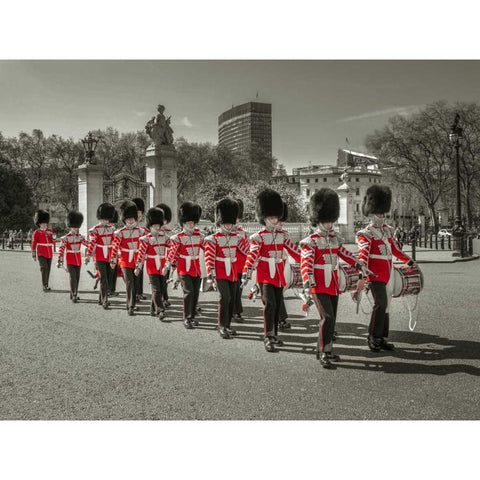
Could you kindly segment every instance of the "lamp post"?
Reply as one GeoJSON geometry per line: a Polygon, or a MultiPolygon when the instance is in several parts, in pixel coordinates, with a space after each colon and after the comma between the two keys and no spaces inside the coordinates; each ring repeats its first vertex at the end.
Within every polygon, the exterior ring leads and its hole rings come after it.
{"type": "Polygon", "coordinates": [[[463,128],[459,126],[460,116],[457,112],[453,123],[451,126],[449,137],[450,141],[455,148],[456,156],[456,214],[454,226],[452,230],[453,238],[453,256],[458,256],[463,257],[465,256],[463,239],[464,239],[465,228],[462,223],[461,205],[460,182],[460,161],[459,156],[460,142],[463,138],[463,128]]]}
{"type": "Polygon", "coordinates": [[[99,139],[94,137],[90,131],[86,137],[81,140],[85,153],[86,162],[84,162],[88,165],[93,165],[97,162],[94,160],[95,152],[99,139]]]}

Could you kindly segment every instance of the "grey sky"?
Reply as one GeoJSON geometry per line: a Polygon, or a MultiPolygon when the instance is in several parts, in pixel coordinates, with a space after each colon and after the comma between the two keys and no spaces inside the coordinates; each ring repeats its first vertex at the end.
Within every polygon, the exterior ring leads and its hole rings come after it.
{"type": "Polygon", "coordinates": [[[175,136],[185,136],[189,141],[217,143],[217,116],[233,105],[255,100],[258,91],[258,101],[272,102],[273,128],[273,154],[288,168],[315,163],[335,163],[337,148],[346,146],[345,137],[350,141],[349,148],[362,150],[365,136],[384,125],[389,117],[397,113],[408,114],[428,103],[438,100],[457,101],[478,101],[480,97],[480,61],[307,61],[297,60],[264,61],[222,60],[134,61],[24,61],[0,61],[0,131],[6,136],[15,136],[21,131],[31,132],[35,128],[67,137],[80,138],[91,129],[113,127],[122,132],[141,130],[160,102],[166,106],[166,114],[171,115],[175,136]]]}

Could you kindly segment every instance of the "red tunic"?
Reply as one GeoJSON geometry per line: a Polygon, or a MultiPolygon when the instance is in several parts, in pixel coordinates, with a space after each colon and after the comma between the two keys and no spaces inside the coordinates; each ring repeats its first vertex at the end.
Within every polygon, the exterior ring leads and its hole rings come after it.
{"type": "Polygon", "coordinates": [[[236,231],[240,238],[239,247],[238,245],[236,256],[236,260],[235,265],[236,275],[242,274],[243,270],[249,250],[250,245],[248,240],[248,236],[247,232],[240,227],[237,227],[236,231]]]}
{"type": "Polygon", "coordinates": [[[104,225],[101,223],[89,230],[89,241],[86,253],[86,257],[90,257],[94,251],[96,261],[110,262],[110,254],[112,246],[115,229],[114,225],[110,224],[104,225]]]}
{"type": "Polygon", "coordinates": [[[114,233],[113,247],[111,253],[111,259],[116,260],[118,252],[120,257],[119,264],[120,268],[130,268],[134,269],[136,265],[136,256],[138,248],[139,238],[144,235],[144,228],[136,226],[131,228],[125,226],[114,233]]]}
{"type": "Polygon", "coordinates": [[[228,280],[233,282],[237,280],[237,270],[235,264],[237,261],[238,249],[239,245],[242,240],[235,230],[229,233],[219,229],[216,233],[205,238],[204,248],[205,250],[205,263],[207,274],[211,274],[213,268],[214,269],[216,278],[228,280]]]}
{"type": "Polygon", "coordinates": [[[82,262],[81,253],[81,245],[88,247],[88,243],[83,235],[70,232],[61,238],[61,242],[58,253],[58,261],[63,263],[65,255],[65,261],[66,265],[81,266],[82,262]]]}
{"type": "Polygon", "coordinates": [[[294,245],[286,231],[282,230],[271,231],[266,228],[250,237],[250,250],[247,257],[243,271],[245,273],[254,268],[257,261],[257,282],[273,284],[278,287],[284,287],[286,284],[284,273],[284,251],[291,255],[296,262],[300,263],[300,250],[294,245]]]}
{"type": "Polygon", "coordinates": [[[201,276],[201,272],[199,258],[200,248],[203,248],[204,237],[199,228],[195,228],[191,236],[184,231],[174,235],[170,239],[167,261],[171,264],[177,264],[177,271],[179,275],[201,276]]]}
{"type": "Polygon", "coordinates": [[[403,262],[407,263],[411,260],[397,245],[393,237],[393,228],[385,224],[379,225],[372,223],[357,233],[357,240],[359,251],[359,255],[358,260],[377,276],[376,277],[368,276],[366,280],[387,283],[390,279],[393,258],[392,254],[403,262]]]}
{"type": "MultiPolygon", "coordinates": [[[[162,230],[158,234],[150,233],[144,236],[140,237],[139,249],[137,257],[137,268],[141,268],[146,260],[147,275],[162,275],[162,270],[166,262],[166,252],[169,239],[162,230]]],[[[152,232],[156,232],[153,229],[152,232]]]]}
{"type": "Polygon", "coordinates": [[[331,295],[339,295],[338,267],[338,257],[353,266],[357,263],[355,256],[349,251],[344,248],[339,237],[333,229],[327,233],[317,230],[314,233],[300,242],[301,250],[301,270],[303,282],[305,287],[309,286],[313,293],[323,293],[331,295]]]}
{"type": "Polygon", "coordinates": [[[53,258],[53,248],[56,240],[56,236],[52,229],[48,228],[45,230],[38,229],[34,231],[32,238],[31,250],[36,252],[36,255],[48,258],[53,258]]]}

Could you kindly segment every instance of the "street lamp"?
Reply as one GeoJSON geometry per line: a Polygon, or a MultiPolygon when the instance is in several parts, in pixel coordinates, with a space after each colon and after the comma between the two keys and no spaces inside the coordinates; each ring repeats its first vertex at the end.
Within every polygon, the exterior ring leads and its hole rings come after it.
{"type": "Polygon", "coordinates": [[[95,159],[94,161],[95,152],[99,139],[94,137],[90,131],[86,137],[81,140],[85,152],[86,162],[87,165],[91,164],[92,165],[96,164],[95,159]]]}
{"type": "Polygon", "coordinates": [[[455,224],[452,230],[453,238],[453,256],[457,256],[464,257],[464,243],[463,241],[465,229],[462,223],[461,206],[460,183],[460,163],[459,156],[460,142],[463,138],[463,129],[459,126],[460,116],[457,112],[453,123],[451,126],[449,137],[450,141],[455,148],[456,156],[456,211],[455,224]]]}

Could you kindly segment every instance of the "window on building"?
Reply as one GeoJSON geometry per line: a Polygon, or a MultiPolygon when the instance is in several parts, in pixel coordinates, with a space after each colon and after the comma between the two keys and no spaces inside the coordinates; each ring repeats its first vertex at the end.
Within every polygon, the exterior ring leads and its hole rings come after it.
{"type": "Polygon", "coordinates": [[[318,178],[315,178],[315,183],[318,183],[318,178]]]}
{"type": "Polygon", "coordinates": [[[327,182],[327,178],[325,176],[323,179],[324,182],[327,182]]]}
{"type": "Polygon", "coordinates": [[[372,182],[372,178],[369,178],[369,182],[371,183],[372,182]]]}
{"type": "Polygon", "coordinates": [[[356,190],[356,196],[359,196],[360,194],[360,188],[357,187],[356,190]]]}
{"type": "Polygon", "coordinates": [[[306,189],[306,196],[309,197],[310,195],[310,189],[306,189]]]}
{"type": "Polygon", "coordinates": [[[357,182],[359,182],[359,178],[357,176],[355,180],[357,182]]]}
{"type": "Polygon", "coordinates": [[[308,183],[310,183],[310,178],[307,178],[306,181],[308,183]]]}
{"type": "Polygon", "coordinates": [[[359,213],[360,211],[360,204],[358,203],[355,204],[356,209],[356,213],[359,213]]]}

